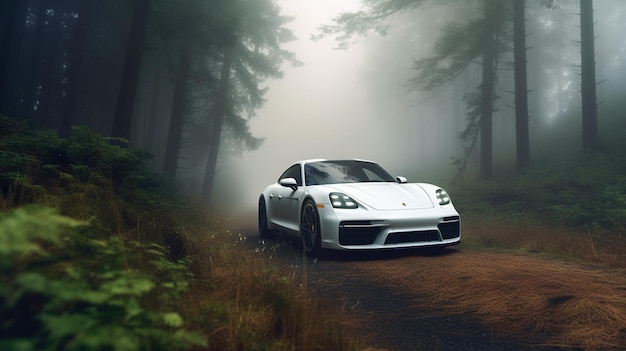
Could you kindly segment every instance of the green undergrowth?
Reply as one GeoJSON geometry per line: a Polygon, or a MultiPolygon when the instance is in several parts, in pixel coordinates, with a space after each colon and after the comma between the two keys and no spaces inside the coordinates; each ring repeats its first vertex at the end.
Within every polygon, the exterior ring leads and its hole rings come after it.
{"type": "Polygon", "coordinates": [[[626,260],[617,259],[620,250],[624,250],[626,239],[626,157],[621,151],[626,147],[623,141],[616,141],[601,151],[574,156],[534,165],[524,172],[487,181],[458,182],[450,189],[455,205],[464,219],[464,241],[474,247],[496,247],[528,250],[532,252],[551,252],[559,256],[566,255],[589,261],[603,262],[619,266],[626,266],[626,260]]]}
{"type": "Polygon", "coordinates": [[[99,237],[96,228],[88,223],[60,215],[51,207],[27,206],[3,214],[0,220],[0,268],[3,274],[0,288],[1,340],[2,350],[99,350],[103,349],[126,350],[150,349],[155,350],[179,349],[183,345],[206,345],[204,338],[201,334],[183,328],[183,318],[178,311],[177,303],[187,287],[190,273],[183,261],[175,263],[165,259],[165,252],[160,245],[121,240],[119,236],[99,237]]]}
{"type": "Polygon", "coordinates": [[[541,221],[551,225],[578,228],[584,227],[589,228],[614,229],[621,226],[626,215],[626,156],[615,153],[611,154],[598,153],[566,161],[535,167],[520,175],[481,182],[456,184],[454,191],[455,205],[470,215],[501,218],[514,222],[526,222],[529,218],[541,221]]]}
{"type": "Polygon", "coordinates": [[[0,116],[0,350],[230,350],[357,349],[341,332],[340,324],[307,295],[293,276],[287,276],[260,255],[253,255],[233,234],[222,228],[207,214],[189,206],[168,183],[146,167],[147,153],[124,146],[124,141],[105,139],[86,128],[74,127],[69,138],[60,138],[54,131],[31,128],[22,121],[0,116]]]}
{"type": "Polygon", "coordinates": [[[15,350],[96,350],[181,349],[207,345],[206,338],[200,333],[187,329],[178,304],[183,295],[188,289],[193,276],[185,260],[173,261],[164,243],[165,234],[173,229],[183,216],[185,205],[170,192],[164,182],[143,165],[148,154],[120,146],[84,128],[74,128],[69,138],[60,138],[54,131],[33,129],[22,121],[2,117],[0,123],[0,218],[0,267],[2,271],[0,289],[0,349],[15,350]]]}

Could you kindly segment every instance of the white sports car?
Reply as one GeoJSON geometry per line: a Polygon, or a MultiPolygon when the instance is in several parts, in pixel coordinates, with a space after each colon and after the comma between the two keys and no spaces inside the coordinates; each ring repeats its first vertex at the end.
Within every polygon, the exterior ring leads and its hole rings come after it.
{"type": "Polygon", "coordinates": [[[321,249],[351,250],[408,248],[452,245],[460,243],[461,236],[459,215],[445,190],[435,185],[423,183],[408,183],[405,177],[395,178],[374,162],[362,160],[308,160],[298,162],[287,169],[274,184],[267,186],[260,196],[258,207],[258,222],[260,237],[267,237],[272,230],[300,237],[305,251],[311,255],[318,254],[321,249]]]}

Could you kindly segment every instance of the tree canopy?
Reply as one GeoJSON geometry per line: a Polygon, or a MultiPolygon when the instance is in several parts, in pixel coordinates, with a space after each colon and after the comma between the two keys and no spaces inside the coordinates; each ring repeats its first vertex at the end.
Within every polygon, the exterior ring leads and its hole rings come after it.
{"type": "MultiPolygon", "coordinates": [[[[0,46],[6,54],[0,62],[0,113],[25,118],[37,125],[56,129],[62,134],[69,133],[71,125],[87,125],[103,135],[125,139],[131,146],[150,149],[155,155],[155,167],[173,178],[185,173],[189,165],[181,164],[178,159],[193,159],[197,153],[217,152],[220,144],[231,144],[227,149],[241,152],[259,147],[263,139],[252,134],[247,123],[264,103],[267,88],[262,85],[267,78],[281,78],[281,65],[285,62],[298,65],[295,54],[282,48],[283,44],[294,39],[293,33],[286,26],[291,19],[280,14],[280,9],[274,1],[190,0],[182,2],[167,0],[115,0],[104,2],[90,1],[30,0],[21,2],[2,2],[3,25],[0,29],[0,46]],[[226,55],[230,55],[230,68],[222,71],[226,55]],[[227,82],[227,93],[220,92],[220,82],[227,82]],[[217,113],[224,122],[215,124],[217,113]]],[[[217,162],[217,156],[206,163],[202,172],[211,172],[217,162]]]]}

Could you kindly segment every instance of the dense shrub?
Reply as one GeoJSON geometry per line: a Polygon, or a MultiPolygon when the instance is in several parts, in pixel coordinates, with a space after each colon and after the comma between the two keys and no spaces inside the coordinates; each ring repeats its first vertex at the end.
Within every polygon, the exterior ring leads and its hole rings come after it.
{"type": "Polygon", "coordinates": [[[185,206],[159,177],[145,167],[146,153],[123,147],[91,132],[88,128],[75,127],[68,139],[58,137],[55,131],[31,128],[21,121],[0,116],[0,207],[6,211],[0,215],[0,349],[7,350],[61,349],[170,350],[206,345],[206,338],[195,332],[187,331],[180,311],[180,300],[191,282],[191,274],[184,259],[173,263],[162,241],[185,210],[185,206]]]}
{"type": "MultiPolygon", "coordinates": [[[[563,227],[624,231],[623,219],[626,215],[626,156],[616,151],[604,151],[535,166],[524,173],[508,177],[498,178],[492,181],[458,183],[451,192],[456,205],[463,213],[478,218],[503,219],[510,223],[527,223],[539,222],[547,225],[563,227]]],[[[615,150],[624,150],[617,144],[615,150]]]]}
{"type": "Polygon", "coordinates": [[[3,196],[0,208],[6,209],[24,204],[41,203],[60,209],[62,214],[86,220],[96,217],[102,227],[112,232],[161,243],[165,235],[173,230],[176,222],[189,209],[169,184],[146,166],[146,161],[150,155],[143,151],[120,146],[120,140],[113,143],[85,127],[73,127],[69,138],[61,138],[53,131],[45,129],[32,129],[24,122],[0,116],[0,190],[3,196]]]}

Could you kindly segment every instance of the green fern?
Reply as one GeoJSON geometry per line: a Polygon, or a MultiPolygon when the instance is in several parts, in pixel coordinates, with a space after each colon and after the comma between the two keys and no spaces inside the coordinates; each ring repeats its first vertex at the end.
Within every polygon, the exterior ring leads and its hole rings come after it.
{"type": "Polygon", "coordinates": [[[38,206],[29,206],[0,215],[0,267],[3,273],[0,286],[0,345],[5,349],[77,350],[102,349],[130,350],[153,349],[159,350],[180,349],[207,344],[202,335],[186,330],[183,318],[176,310],[181,295],[187,288],[190,275],[184,262],[175,263],[167,261],[161,247],[132,241],[126,242],[115,236],[100,239],[89,223],[59,215],[56,210],[38,206]]]}
{"type": "MultiPolygon", "coordinates": [[[[11,259],[18,258],[36,253],[39,254],[47,254],[41,245],[50,243],[62,246],[63,242],[61,235],[66,227],[73,228],[86,225],[86,222],[76,220],[59,215],[54,209],[37,206],[32,206],[18,209],[10,213],[4,213],[0,214],[0,259],[5,258],[11,259]]],[[[7,263],[0,260],[0,267],[4,267],[7,263]]]]}

